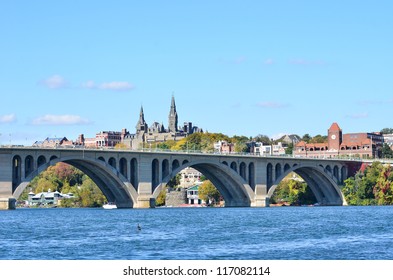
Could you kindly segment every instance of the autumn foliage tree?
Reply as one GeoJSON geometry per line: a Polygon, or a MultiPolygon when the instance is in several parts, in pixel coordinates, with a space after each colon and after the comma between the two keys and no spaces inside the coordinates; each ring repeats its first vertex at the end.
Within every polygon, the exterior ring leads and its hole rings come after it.
{"type": "Polygon", "coordinates": [[[351,205],[393,205],[393,171],[391,165],[385,165],[379,162],[375,162],[370,166],[369,166],[363,171],[358,171],[354,177],[351,177],[346,180],[342,190],[348,204],[351,205]]]}
{"type": "Polygon", "coordinates": [[[61,202],[63,207],[97,207],[101,206],[105,203],[106,199],[102,192],[90,178],[78,169],[68,164],[60,162],[53,166],[51,166],[33,179],[22,194],[20,198],[22,200],[27,200],[28,194],[32,190],[34,193],[52,191],[57,191],[61,193],[73,193],[76,198],[70,199],[65,199],[61,202]]]}
{"type": "Polygon", "coordinates": [[[199,198],[207,202],[211,201],[214,203],[220,202],[219,201],[220,197],[220,193],[219,192],[216,188],[209,180],[205,180],[200,186],[198,190],[198,192],[199,198]]]}

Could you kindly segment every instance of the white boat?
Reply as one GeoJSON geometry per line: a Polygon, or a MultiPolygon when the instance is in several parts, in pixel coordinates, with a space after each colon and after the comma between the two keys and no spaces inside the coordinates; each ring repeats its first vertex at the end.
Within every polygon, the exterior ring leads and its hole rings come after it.
{"type": "Polygon", "coordinates": [[[116,204],[115,204],[111,202],[108,203],[103,205],[103,208],[106,209],[117,209],[117,208],[116,204]]]}

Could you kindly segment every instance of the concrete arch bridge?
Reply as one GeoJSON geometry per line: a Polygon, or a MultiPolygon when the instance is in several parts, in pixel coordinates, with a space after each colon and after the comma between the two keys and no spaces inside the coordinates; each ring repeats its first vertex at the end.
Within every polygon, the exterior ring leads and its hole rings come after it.
{"type": "Polygon", "coordinates": [[[231,155],[200,153],[119,150],[107,149],[102,150],[96,149],[63,148],[51,149],[27,147],[16,147],[6,148],[2,147],[0,151],[0,209],[14,209],[16,200],[34,177],[58,162],[64,162],[76,167],[85,173],[96,183],[108,200],[115,202],[118,208],[143,208],[154,207],[156,198],[160,192],[173,177],[186,167],[192,167],[204,174],[219,190],[225,201],[226,207],[264,207],[269,206],[269,200],[280,181],[292,171],[298,174],[308,183],[320,205],[345,205],[346,203],[339,186],[343,184],[344,180],[360,167],[362,162],[333,159],[315,159],[284,157],[264,157],[249,155],[231,155]]]}

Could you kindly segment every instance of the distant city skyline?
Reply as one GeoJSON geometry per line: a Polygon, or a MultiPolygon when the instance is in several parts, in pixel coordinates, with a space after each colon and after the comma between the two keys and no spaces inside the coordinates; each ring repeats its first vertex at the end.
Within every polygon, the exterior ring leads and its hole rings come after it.
{"type": "Polygon", "coordinates": [[[197,1],[157,1],[153,3],[128,1],[100,2],[88,0],[75,3],[68,1],[47,2],[38,0],[33,3],[21,1],[6,1],[0,10],[0,33],[2,37],[0,48],[0,78],[0,145],[15,144],[28,145],[48,137],[65,137],[74,141],[81,133],[90,138],[100,131],[120,131],[123,127],[134,133],[141,105],[144,109],[147,123],[157,122],[166,124],[171,96],[175,96],[180,125],[187,120],[209,132],[218,132],[231,136],[235,135],[254,136],[261,134],[276,138],[284,134],[326,135],[328,127],[336,121],[345,132],[373,132],[392,127],[393,85],[391,74],[393,39],[392,1],[331,1],[324,3],[312,1],[197,1]]]}

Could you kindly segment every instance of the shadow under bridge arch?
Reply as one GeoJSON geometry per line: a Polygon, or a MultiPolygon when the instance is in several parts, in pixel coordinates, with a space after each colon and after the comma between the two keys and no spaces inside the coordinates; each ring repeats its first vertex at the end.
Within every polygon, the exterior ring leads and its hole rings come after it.
{"type": "Polygon", "coordinates": [[[319,204],[326,206],[338,206],[347,205],[344,197],[339,187],[333,178],[329,174],[324,171],[322,167],[308,166],[295,166],[290,169],[285,171],[282,175],[278,177],[274,183],[269,189],[268,193],[268,197],[272,196],[279,183],[289,174],[293,172],[297,173],[307,184],[310,188],[319,204]]]}
{"type": "Polygon", "coordinates": [[[55,162],[64,162],[73,166],[79,169],[92,179],[103,193],[109,202],[115,203],[118,208],[132,208],[137,199],[137,194],[132,186],[123,175],[110,165],[100,160],[83,159],[73,158],[71,159],[60,159],[55,162]]]}
{"type": "Polygon", "coordinates": [[[175,169],[166,177],[155,191],[152,197],[156,198],[161,190],[163,185],[165,185],[175,176],[181,171],[186,168],[189,167],[193,168],[200,172],[209,180],[210,180],[220,193],[225,201],[225,207],[248,207],[250,206],[254,196],[254,192],[239,174],[226,165],[221,163],[193,162],[186,162],[185,164],[175,169]]]}

